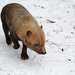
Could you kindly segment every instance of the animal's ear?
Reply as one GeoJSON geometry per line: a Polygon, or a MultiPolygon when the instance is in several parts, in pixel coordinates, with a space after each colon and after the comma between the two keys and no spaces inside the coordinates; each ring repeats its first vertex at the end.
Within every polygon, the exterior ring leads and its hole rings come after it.
{"type": "Polygon", "coordinates": [[[41,27],[40,25],[41,29],[43,28],[42,24],[41,27]]]}
{"type": "Polygon", "coordinates": [[[26,33],[26,36],[29,37],[30,37],[32,33],[29,29],[26,33]]]}

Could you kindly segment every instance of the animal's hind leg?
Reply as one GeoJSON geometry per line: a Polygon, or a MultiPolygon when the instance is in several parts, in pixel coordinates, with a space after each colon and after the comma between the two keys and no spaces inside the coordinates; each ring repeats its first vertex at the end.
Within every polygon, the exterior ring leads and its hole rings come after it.
{"type": "Polygon", "coordinates": [[[6,42],[9,46],[11,43],[11,39],[9,34],[9,30],[5,21],[2,21],[3,26],[2,24],[4,32],[5,34],[6,42]]]}
{"type": "Polygon", "coordinates": [[[20,46],[17,39],[16,40],[10,32],[10,34],[11,38],[14,44],[13,48],[16,49],[18,49],[20,46]]]}

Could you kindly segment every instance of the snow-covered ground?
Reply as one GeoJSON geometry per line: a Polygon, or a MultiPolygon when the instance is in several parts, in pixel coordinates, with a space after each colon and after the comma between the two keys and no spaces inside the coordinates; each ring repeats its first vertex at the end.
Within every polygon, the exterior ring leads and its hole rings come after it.
{"type": "Polygon", "coordinates": [[[34,52],[29,49],[28,50],[28,54],[30,58],[29,60],[22,60],[20,57],[21,52],[22,48],[22,44],[21,46],[18,50],[14,50],[11,44],[9,47],[5,42],[5,39],[4,34],[2,28],[2,24],[0,20],[0,75],[75,75],[75,0],[0,0],[0,13],[3,7],[4,6],[9,3],[19,3],[21,4],[28,9],[29,12],[35,17],[39,24],[39,25],[43,25],[43,29],[45,33],[46,37],[46,45],[45,43],[47,54],[43,56],[38,54],[34,52]],[[51,21],[53,21],[56,23],[51,23],[51,21]]]}

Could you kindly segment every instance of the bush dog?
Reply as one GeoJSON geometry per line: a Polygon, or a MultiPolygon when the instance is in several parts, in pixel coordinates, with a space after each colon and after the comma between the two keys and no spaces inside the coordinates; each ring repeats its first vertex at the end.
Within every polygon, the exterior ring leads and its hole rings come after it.
{"type": "Polygon", "coordinates": [[[13,3],[6,5],[2,10],[1,15],[1,19],[4,32],[5,34],[6,42],[9,46],[13,41],[14,45],[13,48],[16,49],[18,49],[20,46],[18,42],[20,40],[22,41],[23,45],[21,56],[21,60],[22,59],[24,60],[29,58],[29,56],[27,54],[27,47],[31,49],[40,54],[46,54],[45,45],[44,47],[45,43],[45,35],[42,29],[42,26],[40,27],[34,17],[28,12],[26,8],[25,8],[21,5],[17,3],[13,3]]]}

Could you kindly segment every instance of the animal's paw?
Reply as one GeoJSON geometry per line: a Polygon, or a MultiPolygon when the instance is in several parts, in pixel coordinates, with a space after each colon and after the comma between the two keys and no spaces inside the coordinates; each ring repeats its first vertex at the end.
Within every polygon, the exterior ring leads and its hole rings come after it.
{"type": "Polygon", "coordinates": [[[17,49],[21,46],[18,44],[13,46],[14,49],[17,49]]]}
{"type": "Polygon", "coordinates": [[[6,40],[6,43],[9,45],[12,43],[11,40],[6,40]]]}
{"type": "Polygon", "coordinates": [[[21,55],[21,59],[26,60],[30,59],[29,58],[29,56],[27,55],[21,55]]]}
{"type": "Polygon", "coordinates": [[[6,38],[6,42],[9,46],[12,42],[11,39],[9,35],[7,35],[6,38]]]}

